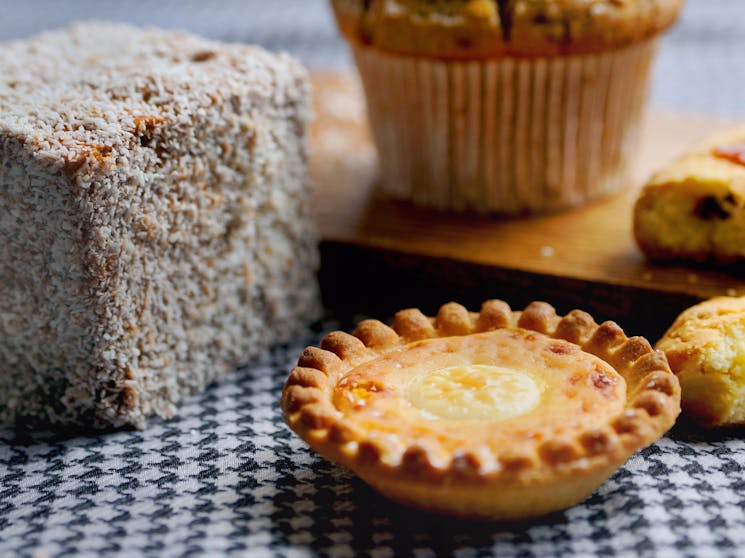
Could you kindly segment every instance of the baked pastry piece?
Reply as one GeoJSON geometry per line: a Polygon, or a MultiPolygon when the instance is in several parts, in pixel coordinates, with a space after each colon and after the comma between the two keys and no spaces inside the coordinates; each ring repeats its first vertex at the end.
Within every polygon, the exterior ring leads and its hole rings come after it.
{"type": "Polygon", "coordinates": [[[645,338],[628,338],[613,321],[597,325],[588,314],[576,310],[561,318],[548,303],[533,302],[522,312],[514,312],[502,301],[490,300],[476,314],[453,302],[442,307],[433,319],[412,308],[396,313],[392,328],[372,319],[360,323],[353,335],[335,331],[324,338],[320,348],[308,347],[287,380],[281,403],[289,426],[320,454],[355,471],[364,480],[391,499],[425,509],[462,516],[495,519],[527,518],[566,508],[585,498],[636,451],[658,439],[673,423],[679,411],[679,385],[662,352],[654,352],[645,338]]]}
{"type": "Polygon", "coordinates": [[[87,427],[144,426],[147,415],[174,416],[176,403],[265,351],[270,344],[286,341],[321,311],[315,277],[318,262],[308,173],[306,132],[310,113],[308,76],[297,61],[253,47],[221,44],[185,34],[113,24],[86,23],[0,46],[0,420],[82,424],[87,427]]]}
{"type": "Polygon", "coordinates": [[[634,209],[634,232],[638,245],[649,258],[657,260],[683,260],[698,263],[710,262],[724,264],[740,261],[745,257],[745,127],[741,127],[716,136],[655,174],[641,192],[634,209]]]}
{"type": "Polygon", "coordinates": [[[739,425],[745,424],[745,297],[716,297],[689,308],[680,315],[656,346],[667,354],[671,368],[678,377],[682,390],[682,405],[684,412],[702,425],[708,427],[739,425]]]}

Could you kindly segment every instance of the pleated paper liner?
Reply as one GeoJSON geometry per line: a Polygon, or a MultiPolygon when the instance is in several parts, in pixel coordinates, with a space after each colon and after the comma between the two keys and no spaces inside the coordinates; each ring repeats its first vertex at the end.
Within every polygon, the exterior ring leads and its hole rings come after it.
{"type": "Polygon", "coordinates": [[[635,155],[648,88],[650,68],[656,49],[656,38],[624,48],[598,54],[562,56],[547,58],[505,58],[470,62],[450,62],[390,54],[356,44],[353,49],[367,98],[369,118],[380,160],[383,191],[397,198],[410,200],[419,205],[443,209],[502,213],[543,212],[581,206],[588,201],[613,194],[627,184],[629,163],[635,155]]]}

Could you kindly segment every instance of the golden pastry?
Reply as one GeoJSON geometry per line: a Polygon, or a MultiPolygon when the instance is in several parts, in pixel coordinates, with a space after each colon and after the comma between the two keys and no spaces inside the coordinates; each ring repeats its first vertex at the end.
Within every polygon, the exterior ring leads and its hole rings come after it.
{"type": "Polygon", "coordinates": [[[677,375],[681,385],[683,410],[697,422],[706,427],[745,425],[745,297],[718,297],[703,302],[688,309],[681,314],[657,344],[657,348],[665,352],[673,372],[677,375]]]}
{"type": "Polygon", "coordinates": [[[585,498],[636,451],[658,439],[673,423],[679,411],[679,386],[662,353],[653,351],[645,338],[628,338],[613,321],[598,326],[588,314],[576,310],[560,318],[549,304],[535,302],[521,312],[514,312],[503,301],[487,301],[476,314],[455,303],[445,304],[433,319],[412,308],[396,314],[391,328],[376,320],[361,321],[353,335],[335,331],[324,338],[320,348],[308,347],[288,378],[281,403],[288,425],[321,455],[353,470],[365,481],[391,499],[425,509],[467,517],[510,519],[531,517],[566,508],[585,498]]]}
{"type": "Polygon", "coordinates": [[[697,263],[714,262],[722,265],[745,259],[745,126],[712,137],[702,145],[659,171],[642,190],[634,208],[634,232],[638,245],[649,258],[657,260],[682,260],[697,263]]]}

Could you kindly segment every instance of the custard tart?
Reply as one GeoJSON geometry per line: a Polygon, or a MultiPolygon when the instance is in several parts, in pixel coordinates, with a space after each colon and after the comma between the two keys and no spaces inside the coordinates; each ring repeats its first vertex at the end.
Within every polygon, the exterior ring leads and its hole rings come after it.
{"type": "Polygon", "coordinates": [[[489,300],[477,314],[456,303],[445,304],[433,319],[416,309],[398,311],[390,327],[376,320],[362,321],[352,335],[337,331],[326,335],[319,348],[307,347],[287,380],[281,401],[287,424],[319,454],[346,467],[390,499],[422,509],[465,517],[504,520],[534,517],[566,508],[584,499],[636,451],[660,438],[672,425],[680,410],[680,387],[662,352],[654,351],[643,337],[628,338],[613,321],[598,325],[588,313],[575,310],[561,318],[549,304],[536,301],[519,313],[500,300],[489,300]]]}

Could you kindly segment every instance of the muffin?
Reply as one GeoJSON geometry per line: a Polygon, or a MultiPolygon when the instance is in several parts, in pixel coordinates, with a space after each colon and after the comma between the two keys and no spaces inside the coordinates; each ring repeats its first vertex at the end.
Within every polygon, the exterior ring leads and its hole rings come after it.
{"type": "Polygon", "coordinates": [[[589,314],[576,310],[560,317],[547,303],[535,302],[521,311],[512,311],[504,301],[489,300],[475,313],[456,303],[445,304],[433,319],[414,308],[397,313],[391,327],[375,320],[363,320],[352,335],[337,331],[326,336],[319,347],[307,348],[286,382],[281,403],[287,424],[318,453],[356,472],[363,480],[393,500],[427,510],[459,516],[498,520],[529,518],[567,508],[589,495],[636,451],[656,441],[672,426],[680,410],[680,387],[662,352],[654,351],[643,337],[628,337],[613,321],[598,325],[589,314]]]}
{"type": "Polygon", "coordinates": [[[370,121],[379,156],[384,193],[434,208],[508,214],[548,211],[576,207],[618,191],[627,181],[629,161],[633,158],[647,93],[650,68],[660,33],[673,23],[684,0],[332,0],[339,27],[351,46],[365,89],[370,121]]]}

